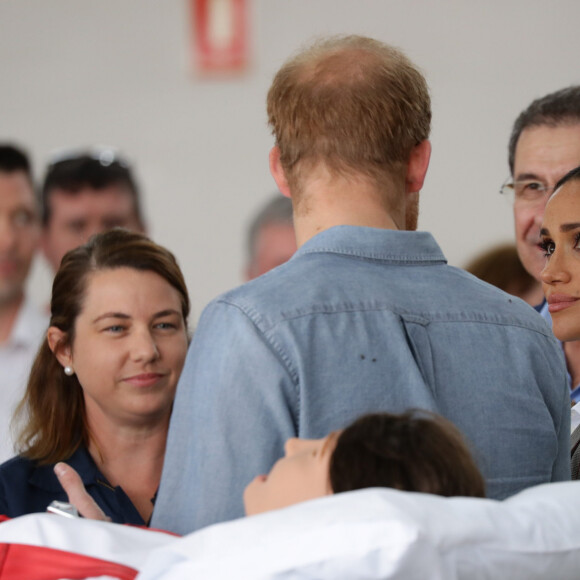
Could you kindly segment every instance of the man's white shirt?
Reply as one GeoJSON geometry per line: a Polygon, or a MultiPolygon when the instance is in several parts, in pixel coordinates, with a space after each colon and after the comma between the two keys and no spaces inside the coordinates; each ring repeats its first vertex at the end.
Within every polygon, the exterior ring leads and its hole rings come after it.
{"type": "Polygon", "coordinates": [[[49,316],[43,312],[26,297],[19,311],[9,339],[4,344],[0,345],[0,463],[15,455],[13,438],[10,429],[13,413],[25,390],[31,366],[48,327],[49,316]]]}

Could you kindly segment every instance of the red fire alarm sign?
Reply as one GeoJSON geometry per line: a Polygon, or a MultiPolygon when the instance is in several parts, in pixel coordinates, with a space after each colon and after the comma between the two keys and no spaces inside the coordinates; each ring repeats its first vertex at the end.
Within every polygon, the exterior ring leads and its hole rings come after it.
{"type": "Polygon", "coordinates": [[[194,34],[193,41],[194,62],[200,72],[216,72],[239,71],[245,68],[248,63],[248,0],[190,0],[194,34]]]}

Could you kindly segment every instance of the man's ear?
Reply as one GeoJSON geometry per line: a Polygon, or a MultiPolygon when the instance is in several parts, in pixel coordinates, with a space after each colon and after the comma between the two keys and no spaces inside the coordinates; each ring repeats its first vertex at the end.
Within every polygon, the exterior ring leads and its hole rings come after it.
{"type": "Polygon", "coordinates": [[[48,345],[60,364],[64,367],[68,366],[72,366],[72,355],[70,345],[65,345],[66,333],[56,327],[50,326],[47,332],[47,339],[48,345]]]}
{"type": "Polygon", "coordinates": [[[431,145],[430,141],[426,140],[413,147],[407,164],[406,183],[406,193],[415,193],[420,191],[423,185],[428,167],[431,153],[431,145]]]}
{"type": "Polygon", "coordinates": [[[278,146],[273,146],[269,155],[269,164],[271,173],[277,185],[280,192],[285,196],[290,198],[291,196],[285,173],[280,161],[280,150],[278,146]]]}

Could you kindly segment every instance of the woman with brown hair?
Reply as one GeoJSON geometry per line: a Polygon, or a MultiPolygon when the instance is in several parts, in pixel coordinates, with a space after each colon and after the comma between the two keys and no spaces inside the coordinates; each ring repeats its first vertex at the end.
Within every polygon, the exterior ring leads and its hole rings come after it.
{"type": "Polygon", "coordinates": [[[53,282],[50,326],[33,366],[25,396],[16,413],[23,423],[19,439],[20,454],[0,466],[0,513],[12,517],[45,510],[52,501],[67,499],[53,471],[55,463],[65,461],[79,473],[88,492],[109,518],[118,523],[146,524],[153,510],[152,501],[159,484],[169,421],[177,382],[184,363],[188,345],[187,321],[190,305],[184,278],[173,255],[144,236],[117,229],[95,236],[86,244],[66,254],[53,282]]]}

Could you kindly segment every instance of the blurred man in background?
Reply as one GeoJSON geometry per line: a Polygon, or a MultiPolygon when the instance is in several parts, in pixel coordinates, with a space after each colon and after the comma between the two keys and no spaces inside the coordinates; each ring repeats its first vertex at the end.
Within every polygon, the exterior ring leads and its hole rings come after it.
{"type": "Polygon", "coordinates": [[[539,232],[547,201],[559,179],[580,163],[580,86],[571,86],[535,100],[519,115],[514,124],[510,138],[508,149],[508,158],[510,177],[502,187],[501,192],[513,201],[514,218],[516,241],[519,257],[524,267],[536,280],[540,280],[540,273],[545,263],[544,251],[539,246],[540,237],[539,232]]]}
{"type": "Polygon", "coordinates": [[[260,210],[253,219],[248,230],[247,251],[248,257],[245,272],[245,280],[247,281],[255,278],[290,259],[297,249],[295,233],[293,223],[292,202],[277,192],[260,210]]]}
{"type": "Polygon", "coordinates": [[[48,318],[25,296],[25,285],[32,262],[38,248],[41,233],[39,210],[33,184],[30,162],[24,151],[9,144],[1,144],[0,149],[0,461],[4,461],[15,454],[9,428],[14,409],[24,392],[31,364],[48,325],[48,318]]]}
{"type": "MultiPolygon", "coordinates": [[[[501,192],[513,200],[514,221],[517,250],[523,266],[538,282],[545,263],[544,251],[540,246],[540,229],[546,204],[556,184],[566,173],[580,164],[580,84],[562,89],[535,100],[519,115],[514,124],[510,138],[508,150],[508,159],[511,176],[502,187],[501,192]]],[[[566,342],[564,348],[570,378],[571,400],[580,403],[580,342],[566,342]]],[[[546,319],[550,320],[546,302],[542,302],[535,307],[546,319]]]]}
{"type": "Polygon", "coordinates": [[[42,252],[55,273],[65,253],[84,243],[94,234],[116,227],[123,227],[134,231],[145,232],[145,227],[141,207],[139,192],[129,164],[112,149],[103,148],[78,151],[57,157],[48,167],[42,188],[42,252]]]}

